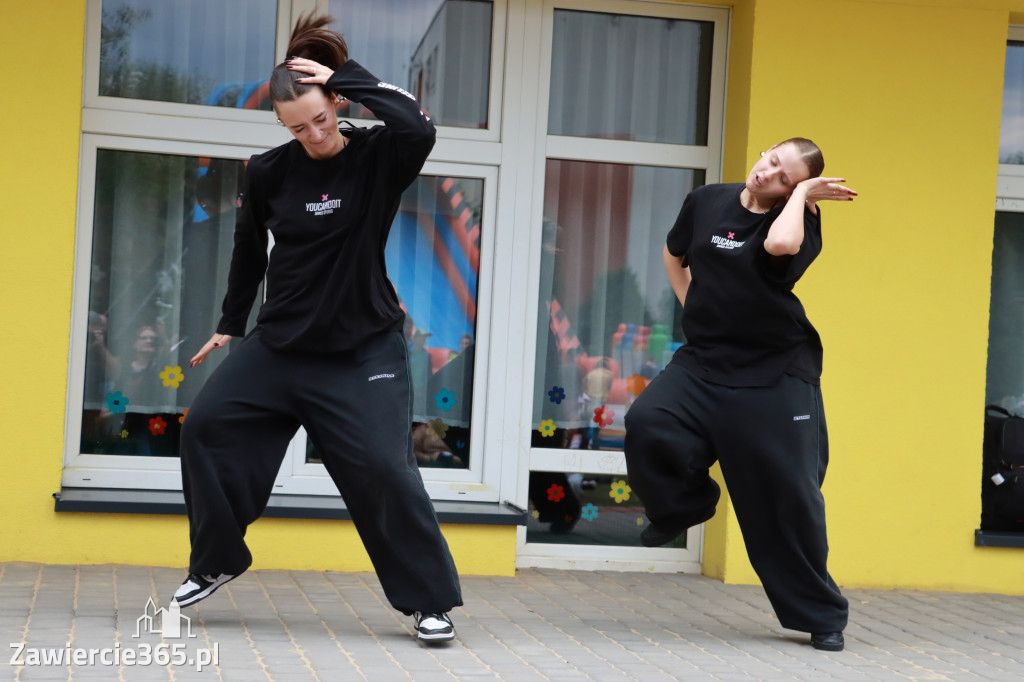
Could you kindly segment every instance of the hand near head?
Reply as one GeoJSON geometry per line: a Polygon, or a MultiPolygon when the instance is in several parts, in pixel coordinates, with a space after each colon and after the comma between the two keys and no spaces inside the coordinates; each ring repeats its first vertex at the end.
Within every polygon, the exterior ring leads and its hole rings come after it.
{"type": "Polygon", "coordinates": [[[299,57],[291,57],[285,62],[289,71],[297,71],[310,74],[310,76],[299,78],[297,82],[309,85],[317,84],[324,85],[335,71],[312,60],[299,57]]]}
{"type": "Polygon", "coordinates": [[[846,182],[844,178],[830,177],[817,177],[800,182],[798,187],[806,189],[805,201],[810,205],[823,200],[851,201],[858,195],[856,191],[838,183],[846,182]]]}
{"type": "Polygon", "coordinates": [[[229,335],[215,333],[211,338],[189,362],[192,368],[202,363],[210,352],[215,349],[225,347],[233,337],[229,335]]]}

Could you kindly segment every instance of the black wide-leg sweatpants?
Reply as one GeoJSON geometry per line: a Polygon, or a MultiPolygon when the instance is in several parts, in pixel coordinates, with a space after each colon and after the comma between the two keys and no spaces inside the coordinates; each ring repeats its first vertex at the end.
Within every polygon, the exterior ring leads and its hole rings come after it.
{"type": "Polygon", "coordinates": [[[841,632],[847,624],[848,603],[825,568],[828,554],[824,501],[821,491],[828,460],[828,442],[820,388],[787,374],[771,387],[732,388],[703,381],[682,367],[670,364],[640,395],[626,414],[625,454],[630,484],[644,505],[651,522],[668,528],[679,527],[680,521],[711,516],[719,497],[719,489],[707,471],[719,459],[751,562],[783,627],[811,633],[841,632]]]}
{"type": "Polygon", "coordinates": [[[190,408],[182,430],[182,472],[192,547],[189,572],[204,574],[240,574],[252,564],[252,556],[244,541],[245,529],[263,513],[288,444],[300,425],[304,426],[346,504],[391,606],[406,614],[446,612],[462,603],[459,578],[413,455],[410,426],[410,383],[405,340],[400,332],[385,332],[370,338],[357,350],[321,355],[273,351],[262,342],[258,329],[243,340],[211,375],[190,408]]]}

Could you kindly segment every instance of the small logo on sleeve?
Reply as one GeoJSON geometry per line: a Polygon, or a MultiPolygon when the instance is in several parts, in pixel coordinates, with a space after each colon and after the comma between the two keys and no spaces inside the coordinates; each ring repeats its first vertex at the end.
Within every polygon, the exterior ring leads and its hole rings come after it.
{"type": "Polygon", "coordinates": [[[404,95],[410,99],[415,101],[415,97],[405,90],[398,86],[383,82],[378,82],[378,87],[394,91],[404,95]]]}
{"type": "Polygon", "coordinates": [[[371,382],[382,379],[391,379],[395,378],[395,374],[391,373],[384,373],[380,374],[374,375],[368,378],[368,382],[371,382]]]}
{"type": "Polygon", "coordinates": [[[335,208],[340,207],[341,199],[330,199],[328,194],[321,194],[321,202],[306,202],[306,210],[316,216],[325,215],[333,213],[335,208]]]}
{"type": "Polygon", "coordinates": [[[810,420],[810,415],[808,414],[806,415],[798,415],[793,417],[793,421],[799,421],[810,420]]]}

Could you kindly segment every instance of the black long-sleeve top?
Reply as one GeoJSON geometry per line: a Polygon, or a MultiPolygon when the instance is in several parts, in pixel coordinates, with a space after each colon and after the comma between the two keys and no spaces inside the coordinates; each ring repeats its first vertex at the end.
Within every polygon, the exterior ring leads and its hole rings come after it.
{"type": "Polygon", "coordinates": [[[349,99],[367,106],[386,125],[342,130],[349,139],[346,147],[332,158],[320,160],[309,157],[297,139],[251,158],[247,167],[245,193],[237,218],[228,285],[217,332],[239,337],[245,333],[245,325],[262,278],[267,275],[266,296],[256,322],[265,343],[274,349],[324,353],[356,348],[366,337],[384,330],[401,329],[405,317],[386,271],[384,249],[403,191],[414,181],[435,142],[435,127],[410,94],[379,80],[351,59],[332,74],[326,86],[349,99]],[[274,244],[268,260],[268,231],[273,235],[274,244]]]}

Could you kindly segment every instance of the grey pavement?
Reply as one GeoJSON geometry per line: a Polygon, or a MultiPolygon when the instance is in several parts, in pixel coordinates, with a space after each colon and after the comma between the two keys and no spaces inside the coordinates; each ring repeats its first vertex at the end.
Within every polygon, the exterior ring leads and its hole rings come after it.
{"type": "Polygon", "coordinates": [[[166,618],[146,619],[147,600],[164,607],[185,574],[176,569],[103,565],[72,566],[0,563],[0,636],[10,645],[0,670],[0,680],[219,680],[230,682],[321,680],[507,681],[818,680],[1023,680],[1024,672],[1024,597],[915,591],[844,590],[852,605],[844,653],[824,653],[810,648],[805,635],[780,628],[760,587],[726,585],[700,575],[520,569],[515,577],[463,576],[464,606],[452,612],[459,638],[451,644],[429,647],[414,640],[411,619],[389,608],[374,574],[301,571],[249,571],[195,607],[183,609],[181,638],[175,638],[166,618]],[[80,655],[79,661],[53,663],[57,656],[80,655]],[[38,665],[10,665],[20,648],[19,660],[38,665]],[[169,658],[169,662],[142,665],[148,659],[169,658]],[[196,661],[215,658],[200,671],[196,661]],[[117,653],[121,665],[107,665],[117,653]]]}

